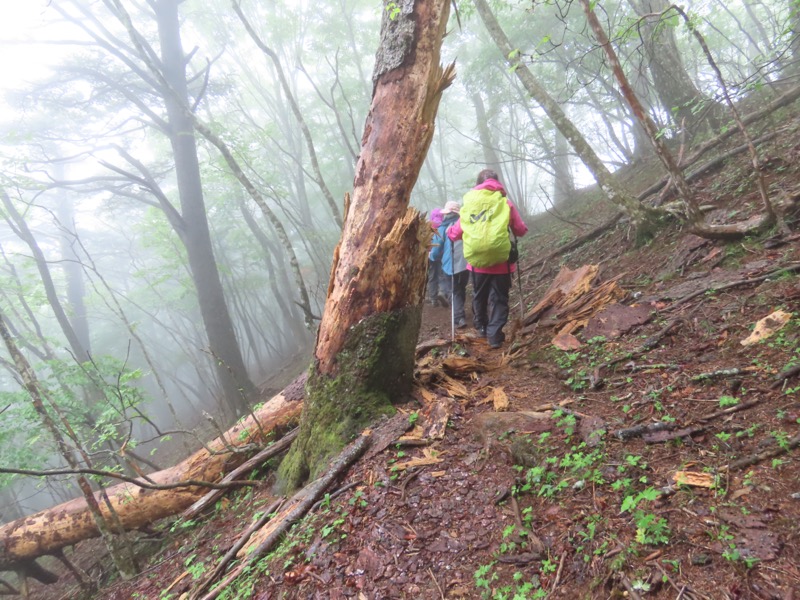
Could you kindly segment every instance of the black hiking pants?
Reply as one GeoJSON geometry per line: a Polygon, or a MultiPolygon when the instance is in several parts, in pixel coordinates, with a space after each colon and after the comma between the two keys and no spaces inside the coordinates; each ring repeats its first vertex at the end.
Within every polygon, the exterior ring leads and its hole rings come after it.
{"type": "Polygon", "coordinates": [[[508,320],[509,310],[509,298],[512,281],[511,273],[491,274],[472,272],[474,325],[480,332],[485,331],[490,344],[501,344],[505,337],[502,330],[508,320]]]}

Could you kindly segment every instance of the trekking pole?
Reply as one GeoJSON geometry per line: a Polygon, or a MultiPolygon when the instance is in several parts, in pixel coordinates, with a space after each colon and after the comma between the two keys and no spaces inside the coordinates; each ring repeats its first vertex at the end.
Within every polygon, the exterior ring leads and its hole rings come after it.
{"type": "MultiPolygon", "coordinates": [[[[521,317],[520,326],[522,326],[525,316],[525,310],[524,297],[522,288],[521,277],[521,262],[518,256],[517,265],[517,275],[519,295],[519,300],[521,317]]],[[[518,241],[516,235],[514,235],[516,244],[518,244],[518,241]]]]}
{"type": "Polygon", "coordinates": [[[451,341],[455,343],[455,319],[454,296],[454,288],[455,284],[454,277],[454,242],[450,239],[451,249],[451,277],[450,275],[451,295],[450,303],[451,309],[451,341]]]}

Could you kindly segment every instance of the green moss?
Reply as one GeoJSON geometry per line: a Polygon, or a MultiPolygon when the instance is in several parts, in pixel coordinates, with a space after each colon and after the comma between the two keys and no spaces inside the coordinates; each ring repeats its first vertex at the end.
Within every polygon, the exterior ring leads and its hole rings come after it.
{"type": "Polygon", "coordinates": [[[282,493],[295,489],[310,479],[314,479],[326,468],[328,460],[365,427],[380,417],[394,413],[393,404],[405,398],[411,388],[414,365],[414,351],[421,321],[421,307],[412,307],[399,311],[369,316],[351,329],[343,348],[336,357],[336,373],[332,375],[320,373],[316,364],[311,366],[307,380],[305,405],[298,437],[279,468],[276,491],[282,493]]]}

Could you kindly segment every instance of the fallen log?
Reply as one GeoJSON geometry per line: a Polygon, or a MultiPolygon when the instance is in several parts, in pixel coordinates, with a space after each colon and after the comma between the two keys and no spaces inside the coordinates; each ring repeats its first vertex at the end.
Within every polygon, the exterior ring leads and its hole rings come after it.
{"type": "MultiPolygon", "coordinates": [[[[230,452],[229,447],[242,447],[248,444],[265,445],[269,434],[280,431],[298,420],[304,405],[297,391],[287,392],[295,384],[291,384],[284,391],[272,398],[253,414],[238,423],[221,436],[177,465],[148,475],[147,482],[167,485],[189,480],[218,481],[227,473],[247,460],[247,454],[230,452]]],[[[83,498],[78,498],[0,526],[0,571],[14,570],[38,557],[53,554],[65,547],[98,536],[99,532],[83,498]]],[[[128,482],[105,489],[124,529],[129,530],[141,528],[163,518],[180,513],[206,494],[207,488],[194,486],[180,487],[172,489],[147,489],[128,482]]],[[[108,514],[105,505],[100,502],[103,513],[108,514]]]]}

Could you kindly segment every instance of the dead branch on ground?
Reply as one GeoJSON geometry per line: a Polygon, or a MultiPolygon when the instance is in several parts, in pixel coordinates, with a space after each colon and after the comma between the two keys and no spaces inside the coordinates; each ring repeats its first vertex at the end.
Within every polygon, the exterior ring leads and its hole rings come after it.
{"type": "Polygon", "coordinates": [[[794,264],[794,265],[778,269],[761,276],[757,277],[738,280],[716,287],[712,286],[693,292],[675,301],[669,306],[665,310],[669,311],[697,297],[705,294],[709,292],[717,292],[745,285],[762,282],[773,277],[776,277],[785,273],[800,271],[800,264],[794,264]]]}
{"type": "Polygon", "coordinates": [[[719,469],[724,472],[739,470],[756,464],[766,460],[780,456],[800,446],[800,433],[781,445],[763,451],[737,460],[719,469]]]}
{"type": "MultiPolygon", "coordinates": [[[[205,600],[214,600],[246,569],[248,569],[265,556],[289,529],[307,513],[331,484],[365,452],[372,438],[371,433],[363,433],[335,458],[327,472],[301,490],[288,502],[288,506],[270,522],[266,530],[258,531],[259,543],[233,571],[213,590],[201,598],[205,600]]],[[[212,581],[208,581],[190,592],[189,600],[197,600],[212,581]]]]}
{"type": "Polygon", "coordinates": [[[241,475],[262,464],[271,458],[285,451],[291,444],[297,435],[299,428],[295,428],[279,440],[269,446],[225,476],[220,482],[220,486],[210,492],[190,506],[181,516],[187,521],[194,518],[219,499],[224,494],[227,487],[222,487],[235,479],[241,475]]]}

